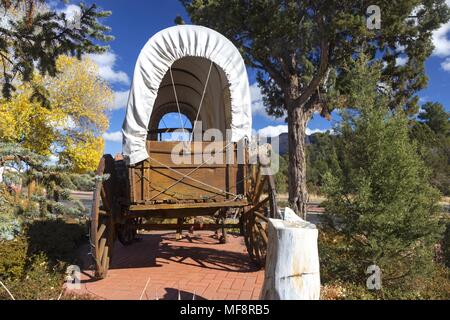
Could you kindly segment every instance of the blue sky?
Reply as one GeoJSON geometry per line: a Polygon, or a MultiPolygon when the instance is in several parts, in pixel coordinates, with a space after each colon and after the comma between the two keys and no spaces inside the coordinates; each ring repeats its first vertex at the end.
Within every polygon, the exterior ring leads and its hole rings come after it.
{"type": "MultiPolygon", "coordinates": [[[[102,21],[112,28],[111,33],[116,39],[109,44],[111,52],[92,58],[99,64],[101,76],[111,84],[116,96],[114,107],[110,114],[110,126],[105,136],[105,153],[115,154],[121,151],[121,136],[120,131],[125,114],[125,106],[132,77],[135,62],[141,49],[150,37],[160,30],[174,25],[174,18],[178,15],[182,15],[187,23],[189,20],[184,9],[177,0],[135,0],[131,1],[115,0],[84,1],[88,4],[94,2],[103,9],[112,11],[112,15],[102,21]]],[[[429,78],[429,87],[420,92],[421,103],[428,101],[439,102],[443,104],[447,110],[450,110],[450,22],[434,34],[435,53],[426,61],[426,71],[429,78]]],[[[252,70],[248,70],[253,102],[253,126],[255,130],[264,130],[272,133],[285,131],[286,127],[283,119],[274,119],[266,116],[260,100],[260,93],[255,83],[252,70]]],[[[333,123],[315,115],[310,122],[308,127],[311,132],[329,129],[333,123]]],[[[74,6],[77,2],[73,1],[64,8],[60,8],[69,11],[77,10],[74,6]]],[[[446,2],[450,6],[450,0],[446,2]]]]}

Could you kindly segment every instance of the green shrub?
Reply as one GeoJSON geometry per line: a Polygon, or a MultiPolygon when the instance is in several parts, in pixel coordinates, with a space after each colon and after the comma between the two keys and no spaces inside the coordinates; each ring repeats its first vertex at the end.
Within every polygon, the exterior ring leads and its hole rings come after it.
{"type": "Polygon", "coordinates": [[[52,266],[60,263],[71,264],[75,262],[77,257],[77,253],[82,243],[86,240],[87,230],[85,225],[81,224],[69,224],[62,220],[46,220],[42,221],[35,221],[27,227],[26,233],[29,243],[28,255],[31,256],[38,254],[45,254],[52,266]]]}
{"type": "Polygon", "coordinates": [[[321,226],[319,228],[319,234],[318,245],[321,269],[321,279],[322,283],[331,283],[335,281],[341,281],[350,282],[355,281],[354,274],[358,272],[359,268],[358,264],[353,261],[349,248],[345,241],[345,237],[341,235],[333,229],[321,226]]]}
{"type": "Polygon", "coordinates": [[[0,279],[6,280],[9,279],[13,280],[18,279],[23,275],[27,262],[27,256],[28,246],[27,239],[23,237],[17,237],[13,240],[4,240],[0,241],[0,279]]]}
{"type": "Polygon", "coordinates": [[[93,191],[95,186],[95,178],[94,180],[95,174],[96,173],[92,172],[91,173],[85,174],[79,175],[81,174],[72,174],[70,177],[72,182],[77,190],[82,191],[93,191]]]}
{"type": "Polygon", "coordinates": [[[281,193],[279,194],[286,193],[288,190],[288,154],[282,156],[278,156],[278,170],[275,175],[275,185],[277,193],[281,193]]]}
{"type": "Polygon", "coordinates": [[[14,196],[9,192],[5,184],[0,184],[0,240],[11,240],[20,233],[21,229],[21,221],[16,214],[17,210],[14,196]]]}
{"type": "Polygon", "coordinates": [[[321,293],[321,299],[332,300],[348,299],[352,300],[393,299],[441,299],[446,300],[450,299],[450,269],[444,267],[437,263],[432,263],[427,272],[420,274],[416,274],[412,277],[406,277],[395,283],[384,283],[382,273],[382,290],[376,291],[366,289],[366,284],[367,274],[360,278],[354,276],[354,272],[358,271],[358,263],[355,262],[344,236],[334,230],[322,227],[319,231],[319,254],[321,265],[321,281],[323,285],[321,293]]]}
{"type": "MultiPolygon", "coordinates": [[[[25,274],[19,279],[10,280],[5,283],[8,288],[13,295],[15,299],[40,300],[57,299],[62,290],[63,278],[62,274],[52,270],[45,255],[41,254],[32,257],[30,260],[30,264],[25,274]]],[[[10,299],[9,295],[4,290],[0,290],[0,299],[10,299]]]]}
{"type": "Polygon", "coordinates": [[[326,175],[324,191],[327,199],[324,203],[331,225],[342,238],[342,247],[336,248],[338,254],[345,256],[348,262],[344,262],[345,272],[341,272],[344,279],[351,278],[357,283],[366,278],[365,271],[369,265],[376,265],[381,268],[386,289],[410,281],[415,277],[428,273],[433,264],[434,246],[441,238],[443,230],[440,221],[439,192],[429,184],[429,172],[417,152],[416,146],[409,138],[408,117],[400,110],[393,111],[388,108],[386,100],[375,91],[379,78],[377,66],[369,67],[366,61],[357,62],[356,71],[359,74],[352,77],[356,82],[364,74],[365,83],[349,83],[361,87],[360,93],[349,101],[355,108],[343,114],[343,121],[335,130],[342,138],[342,158],[338,172],[330,172],[326,175]]]}
{"type": "MultiPolygon", "coordinates": [[[[78,224],[69,224],[61,220],[32,221],[26,228],[25,234],[10,241],[0,241],[0,278],[6,285],[16,299],[57,299],[61,292],[65,270],[69,264],[78,264],[77,257],[79,248],[86,239],[86,226],[78,224]]],[[[4,289],[0,289],[0,299],[11,299],[4,289]]],[[[68,299],[75,299],[78,297],[68,297],[68,299]]]]}

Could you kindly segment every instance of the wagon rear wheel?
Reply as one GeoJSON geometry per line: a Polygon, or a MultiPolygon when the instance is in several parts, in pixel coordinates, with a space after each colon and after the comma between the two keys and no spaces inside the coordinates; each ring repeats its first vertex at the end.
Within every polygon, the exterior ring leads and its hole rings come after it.
{"type": "Polygon", "coordinates": [[[93,197],[90,232],[91,248],[91,253],[94,260],[95,270],[95,276],[99,278],[105,278],[107,274],[112,256],[115,237],[115,226],[113,216],[113,192],[115,174],[114,167],[114,160],[111,155],[104,155],[100,161],[96,174],[98,176],[109,175],[108,180],[100,179],[96,181],[93,197]]]}
{"type": "Polygon", "coordinates": [[[258,166],[254,166],[251,170],[251,180],[250,189],[248,194],[248,198],[250,205],[244,208],[241,218],[241,230],[243,234],[248,253],[252,261],[260,268],[264,267],[265,263],[268,238],[268,219],[278,217],[278,211],[276,201],[276,193],[273,175],[262,174],[262,168],[258,166]]]}

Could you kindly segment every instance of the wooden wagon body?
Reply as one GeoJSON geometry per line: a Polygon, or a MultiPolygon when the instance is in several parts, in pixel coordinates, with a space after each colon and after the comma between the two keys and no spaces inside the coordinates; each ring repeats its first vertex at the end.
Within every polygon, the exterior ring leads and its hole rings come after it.
{"type": "Polygon", "coordinates": [[[172,152],[180,142],[164,141],[147,141],[149,158],[129,168],[130,186],[130,211],[151,211],[152,215],[157,215],[163,217],[172,217],[170,210],[185,209],[185,215],[198,215],[187,209],[211,208],[208,212],[212,212],[214,208],[240,206],[247,205],[247,199],[235,196],[246,194],[245,178],[247,166],[237,163],[238,143],[232,143],[226,148],[226,142],[191,142],[188,148],[191,152],[183,156],[184,164],[175,164],[172,160],[172,152]],[[216,157],[224,159],[218,163],[203,163],[205,149],[217,151],[216,157]],[[225,161],[228,156],[229,161],[225,161]]]}
{"type": "MultiPolygon", "coordinates": [[[[167,29],[166,33],[158,34],[152,38],[143,50],[138,61],[124,124],[124,155],[114,158],[110,155],[103,156],[98,167],[91,219],[91,242],[97,277],[105,277],[112,257],[114,243],[117,238],[124,245],[132,244],[138,230],[176,230],[179,238],[183,229],[200,229],[215,230],[219,241],[226,242],[226,228],[239,229],[244,238],[251,260],[263,267],[267,242],[267,220],[278,215],[273,178],[254,159],[249,143],[251,124],[245,117],[251,117],[248,83],[242,59],[236,49],[224,38],[211,30],[201,27],[186,26],[167,29]],[[231,138],[209,141],[192,139],[191,132],[187,141],[161,141],[161,133],[175,130],[175,128],[159,128],[160,120],[167,112],[176,111],[185,113],[193,125],[192,131],[200,120],[204,120],[208,129],[218,127],[219,133],[232,128],[231,138]],[[141,79],[141,72],[150,57],[161,56],[160,46],[159,41],[169,41],[175,50],[182,50],[181,57],[174,54],[168,58],[168,68],[156,69],[153,63],[143,72],[145,76],[153,72],[161,75],[152,88],[151,79],[141,79]],[[198,45],[203,36],[207,38],[206,44],[217,42],[210,54],[204,52],[196,57],[191,56],[185,46],[193,42],[194,35],[198,45]],[[210,216],[213,223],[189,222],[189,217],[210,216]],[[200,82],[206,78],[203,91],[195,88],[194,82],[200,82]],[[179,39],[186,37],[185,43],[173,44],[173,34],[179,39]],[[142,101],[150,102],[152,109],[149,113],[142,101]],[[176,222],[160,223],[165,219],[176,219],[176,222]],[[241,70],[238,77],[232,78],[237,69],[241,70]],[[208,70],[207,74],[201,74],[201,70],[208,70]],[[228,222],[230,216],[237,218],[228,222]],[[158,88],[156,95],[154,88],[157,84],[158,88]]],[[[182,130],[187,131],[181,123],[182,130]]]]}

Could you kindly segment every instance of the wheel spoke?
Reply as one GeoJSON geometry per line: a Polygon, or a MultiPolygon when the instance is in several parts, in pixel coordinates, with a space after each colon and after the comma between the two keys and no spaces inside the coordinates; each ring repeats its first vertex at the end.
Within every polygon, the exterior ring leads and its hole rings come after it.
{"type": "Polygon", "coordinates": [[[253,213],[259,218],[265,221],[266,222],[270,221],[269,220],[269,218],[268,218],[262,214],[258,212],[253,213]]]}
{"type": "Polygon", "coordinates": [[[259,209],[268,202],[269,198],[268,196],[267,198],[266,198],[258,203],[246,212],[248,213],[246,214],[252,214],[259,209]]]}
{"type": "Polygon", "coordinates": [[[104,249],[103,255],[102,256],[102,260],[101,264],[103,269],[103,272],[106,273],[108,268],[109,268],[109,259],[108,254],[109,248],[106,246],[104,249]]]}
{"type": "Polygon", "coordinates": [[[265,244],[266,246],[268,242],[268,239],[265,228],[258,222],[257,221],[256,225],[258,229],[260,235],[265,244]]]}
{"type": "Polygon", "coordinates": [[[253,202],[258,202],[263,190],[265,179],[265,175],[261,180],[260,171],[258,167],[258,172],[255,183],[255,186],[253,198],[252,197],[253,202]]]}
{"type": "Polygon", "coordinates": [[[102,185],[100,193],[101,195],[102,202],[102,206],[104,209],[104,210],[109,212],[110,211],[109,202],[109,198],[104,186],[102,185]]]}
{"type": "Polygon", "coordinates": [[[98,230],[96,237],[96,242],[99,242],[106,228],[106,225],[102,224],[98,230]]]}
{"type": "Polygon", "coordinates": [[[251,219],[251,220],[249,224],[250,232],[250,237],[253,249],[254,249],[254,254],[256,257],[256,261],[259,263],[261,259],[259,251],[259,245],[257,240],[255,236],[254,219],[255,218],[251,219]]]}
{"type": "Polygon", "coordinates": [[[268,175],[267,177],[269,197],[270,197],[270,210],[271,214],[270,217],[273,218],[277,218],[278,216],[278,209],[276,199],[276,192],[275,183],[273,175],[268,175]]]}
{"type": "Polygon", "coordinates": [[[251,203],[249,207],[245,209],[242,215],[243,235],[250,257],[258,266],[263,267],[265,262],[268,240],[268,226],[269,218],[277,218],[277,212],[275,186],[273,176],[269,175],[262,176],[259,166],[253,166],[249,171],[252,175],[252,180],[248,190],[249,190],[248,198],[251,203]],[[267,191],[267,196],[263,196],[267,191]]]}
{"type": "Polygon", "coordinates": [[[114,160],[111,155],[106,155],[101,158],[96,174],[101,177],[105,174],[109,174],[110,178],[105,181],[98,180],[94,190],[91,217],[91,232],[90,230],[92,245],[91,250],[95,265],[95,275],[101,278],[105,277],[109,268],[109,264],[111,260],[114,243],[114,224],[112,208],[112,190],[111,186],[114,179],[114,160]]]}
{"type": "Polygon", "coordinates": [[[102,238],[99,243],[98,254],[99,259],[102,259],[105,249],[106,245],[106,239],[104,238],[102,238]]]}

